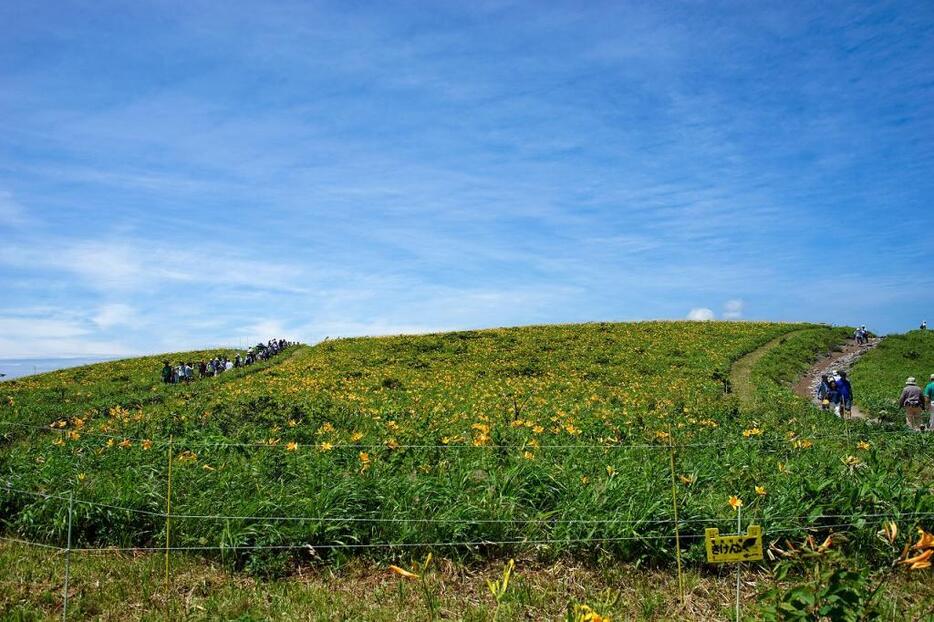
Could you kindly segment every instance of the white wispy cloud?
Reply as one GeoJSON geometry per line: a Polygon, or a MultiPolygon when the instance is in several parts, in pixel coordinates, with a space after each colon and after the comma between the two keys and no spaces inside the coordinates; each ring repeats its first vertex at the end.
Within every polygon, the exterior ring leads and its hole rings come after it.
{"type": "Polygon", "coordinates": [[[246,256],[232,248],[212,242],[197,244],[197,251],[190,246],[140,239],[74,240],[46,238],[27,244],[12,244],[0,249],[0,263],[30,269],[39,268],[77,276],[90,288],[106,292],[117,292],[152,289],[166,283],[181,283],[240,287],[271,291],[304,292],[301,276],[303,271],[299,266],[246,256]]]}
{"type": "Polygon", "coordinates": [[[118,326],[126,326],[131,324],[139,319],[137,311],[134,307],[121,303],[112,303],[101,306],[92,318],[93,322],[102,329],[107,329],[118,326]]]}
{"type": "Polygon", "coordinates": [[[708,308],[700,307],[691,309],[689,313],[687,314],[686,319],[693,321],[710,321],[716,318],[713,311],[708,308]]]}
{"type": "Polygon", "coordinates": [[[737,299],[731,299],[724,303],[723,319],[738,319],[742,317],[745,305],[743,300],[737,299]]]}

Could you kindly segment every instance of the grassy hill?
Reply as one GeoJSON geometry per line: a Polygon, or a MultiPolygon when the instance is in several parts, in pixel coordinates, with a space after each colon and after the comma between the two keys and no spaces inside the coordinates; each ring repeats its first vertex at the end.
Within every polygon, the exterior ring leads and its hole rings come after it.
{"type": "Polygon", "coordinates": [[[863,389],[855,395],[857,403],[872,417],[881,417],[884,421],[901,427],[904,423],[904,415],[898,408],[897,401],[907,377],[914,376],[922,388],[926,385],[930,376],[934,371],[934,331],[923,331],[917,330],[905,334],[886,337],[876,348],[861,359],[852,369],[852,378],[855,384],[863,389]]]}
{"type": "MultiPolygon", "coordinates": [[[[763,524],[770,542],[800,535],[807,526],[851,533],[842,546],[862,564],[889,564],[894,553],[873,534],[884,517],[898,518],[909,531],[919,512],[934,512],[921,438],[835,420],[796,399],[786,386],[811,358],[844,339],[847,329],[795,324],[658,322],[529,327],[406,337],[348,339],[295,348],[262,365],[186,385],[164,386],[158,380],[161,356],[62,371],[0,385],[0,486],[0,514],[4,534],[57,545],[64,542],[68,514],[64,496],[74,493],[73,541],[79,546],[164,547],[169,443],[172,451],[172,545],[198,548],[197,553],[263,577],[288,574],[296,562],[341,561],[350,556],[396,560],[427,552],[473,563],[522,555],[546,563],[562,560],[628,562],[673,568],[675,543],[669,444],[674,444],[679,528],[688,567],[702,567],[704,527],[736,524],[728,499],[733,494],[744,500],[743,517],[763,524]],[[735,360],[771,341],[750,374],[757,398],[743,406],[722,384],[735,360]]],[[[201,358],[202,353],[168,354],[171,360],[201,358]]]]}

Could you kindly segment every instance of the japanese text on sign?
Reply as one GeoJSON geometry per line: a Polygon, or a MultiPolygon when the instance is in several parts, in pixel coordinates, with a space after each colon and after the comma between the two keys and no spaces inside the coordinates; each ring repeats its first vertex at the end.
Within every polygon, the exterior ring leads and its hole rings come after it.
{"type": "Polygon", "coordinates": [[[757,525],[749,525],[746,534],[727,535],[721,536],[717,528],[708,528],[705,532],[707,559],[708,563],[728,563],[733,562],[756,561],[763,559],[762,535],[761,526],[757,525]]]}

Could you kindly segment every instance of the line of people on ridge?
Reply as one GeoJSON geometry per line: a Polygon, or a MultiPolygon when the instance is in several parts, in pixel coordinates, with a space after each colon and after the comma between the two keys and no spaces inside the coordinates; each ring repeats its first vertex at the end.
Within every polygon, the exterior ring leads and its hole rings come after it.
{"type": "Polygon", "coordinates": [[[270,339],[266,344],[260,343],[248,349],[245,354],[237,353],[233,359],[229,359],[225,356],[217,356],[207,361],[202,360],[195,364],[191,362],[179,362],[176,366],[172,366],[168,360],[163,361],[164,365],[161,372],[162,381],[166,384],[174,384],[190,382],[195,379],[195,369],[198,373],[198,378],[215,377],[226,371],[251,365],[256,362],[266,360],[279,353],[292,344],[284,339],[270,339]]]}
{"type": "Polygon", "coordinates": [[[864,345],[868,343],[871,335],[864,324],[854,331],[854,339],[858,345],[864,345]]]}

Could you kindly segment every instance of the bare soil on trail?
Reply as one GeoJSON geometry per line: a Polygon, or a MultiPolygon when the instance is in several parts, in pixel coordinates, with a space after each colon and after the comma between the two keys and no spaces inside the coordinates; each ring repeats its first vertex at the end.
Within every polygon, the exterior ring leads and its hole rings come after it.
{"type": "MultiPolygon", "coordinates": [[[[881,340],[873,337],[867,344],[858,344],[853,340],[847,342],[840,351],[834,351],[818,361],[795,383],[794,390],[795,394],[820,406],[815,395],[820,382],[821,376],[825,374],[829,375],[834,371],[844,371],[848,373],[857,360],[867,352],[878,345],[881,340]]],[[[862,419],[867,419],[867,416],[854,405],[851,412],[851,418],[862,419]]]]}

